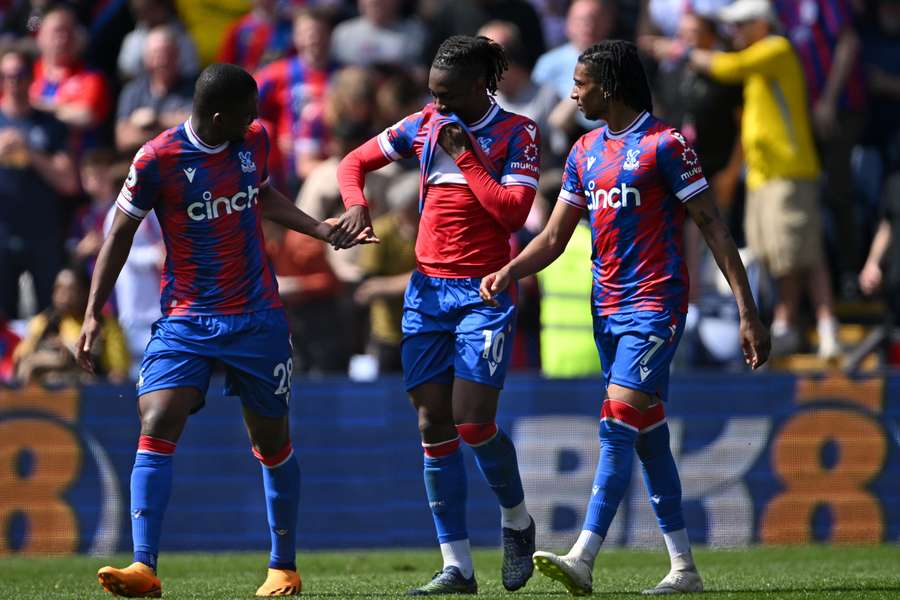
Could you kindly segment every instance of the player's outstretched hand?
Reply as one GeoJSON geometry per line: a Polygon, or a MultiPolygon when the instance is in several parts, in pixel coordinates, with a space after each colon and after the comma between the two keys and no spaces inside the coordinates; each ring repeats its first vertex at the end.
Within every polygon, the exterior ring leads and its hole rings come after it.
{"type": "MultiPolygon", "coordinates": [[[[334,244],[332,245],[337,249],[345,249],[360,244],[380,243],[380,239],[375,235],[372,227],[368,226],[363,229],[356,237],[354,241],[349,246],[341,247],[334,244]]],[[[332,232],[340,220],[337,218],[328,218],[322,222],[329,227],[332,232]]],[[[326,240],[328,237],[326,234],[326,240]]]]}
{"type": "Polygon", "coordinates": [[[752,369],[756,369],[761,366],[767,361],[770,352],[771,342],[769,333],[757,316],[751,319],[742,319],[740,325],[740,331],[742,347],[746,362],[752,369]]]}
{"type": "Polygon", "coordinates": [[[479,291],[481,297],[484,302],[492,307],[499,305],[495,298],[497,294],[507,289],[510,283],[510,275],[507,269],[504,268],[499,271],[489,274],[482,279],[479,291]]]}
{"type": "MultiPolygon", "coordinates": [[[[348,248],[360,242],[359,237],[367,228],[372,231],[372,226],[367,206],[356,205],[348,208],[346,212],[338,218],[327,240],[330,244],[339,249],[348,248]]],[[[373,235],[365,237],[373,237],[373,235]]]]}
{"type": "Polygon", "coordinates": [[[77,345],[74,350],[75,357],[80,367],[91,374],[95,374],[95,368],[93,363],[92,354],[93,347],[100,335],[101,325],[99,321],[93,316],[89,314],[85,319],[77,345]]]}

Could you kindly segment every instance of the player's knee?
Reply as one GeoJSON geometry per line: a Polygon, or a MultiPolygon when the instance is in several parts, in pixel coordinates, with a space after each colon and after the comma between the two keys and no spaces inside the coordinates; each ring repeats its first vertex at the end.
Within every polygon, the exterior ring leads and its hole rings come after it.
{"type": "Polygon", "coordinates": [[[445,441],[457,437],[457,433],[453,423],[452,418],[448,412],[444,410],[432,410],[427,407],[423,406],[418,408],[418,426],[423,442],[430,443],[445,441]]]}
{"type": "Polygon", "coordinates": [[[253,455],[261,464],[270,469],[279,467],[286,462],[292,457],[294,452],[292,442],[289,440],[275,451],[270,448],[262,448],[255,444],[251,447],[253,455]]]}
{"type": "Polygon", "coordinates": [[[476,447],[488,443],[497,435],[498,429],[493,421],[488,423],[464,423],[456,425],[456,429],[464,442],[469,446],[476,447]]]}
{"type": "Polygon", "coordinates": [[[164,439],[177,440],[186,420],[185,416],[179,413],[177,414],[162,407],[152,407],[143,409],[141,415],[141,434],[147,436],[164,439]]]}

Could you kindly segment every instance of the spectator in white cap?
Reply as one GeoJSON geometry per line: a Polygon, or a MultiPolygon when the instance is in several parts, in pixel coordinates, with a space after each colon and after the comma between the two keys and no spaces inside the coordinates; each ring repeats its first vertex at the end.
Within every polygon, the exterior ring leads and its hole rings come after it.
{"type": "Polygon", "coordinates": [[[735,52],[694,49],[688,53],[692,66],[723,83],[744,83],[744,107],[741,138],[747,166],[747,196],[745,226],[748,245],[776,280],[778,298],[775,305],[772,329],[772,355],[796,352],[801,344],[797,320],[798,307],[803,293],[808,291],[816,312],[819,338],[818,353],[824,359],[834,359],[840,354],[830,281],[824,258],[821,221],[818,199],[819,162],[813,142],[805,81],[797,54],[785,37],[774,34],[775,14],[768,0],[738,0],[718,13],[720,20],[734,28],[735,52]]]}

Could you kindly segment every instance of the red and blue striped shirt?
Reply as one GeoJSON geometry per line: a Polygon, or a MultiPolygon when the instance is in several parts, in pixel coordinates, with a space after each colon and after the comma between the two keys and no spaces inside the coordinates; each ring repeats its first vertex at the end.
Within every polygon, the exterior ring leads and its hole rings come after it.
{"type": "Polygon", "coordinates": [[[678,131],[644,111],[626,130],[613,134],[605,125],[582,136],[572,148],[565,164],[560,200],[588,211],[592,232],[593,309],[598,316],[631,311],[687,311],[689,282],[682,241],[685,216],[684,204],[708,188],[697,154],[678,131]]]}
{"type": "MultiPolygon", "coordinates": [[[[774,0],[779,18],[800,58],[808,88],[809,105],[815,105],[823,91],[833,64],[835,48],[842,33],[853,26],[852,12],[847,0],[774,0]]],[[[859,59],[857,58],[839,99],[839,108],[857,113],[866,109],[866,83],[859,59]]]]}
{"type": "Polygon", "coordinates": [[[265,130],[257,120],[252,124],[244,140],[238,143],[227,142],[213,148],[198,138],[189,121],[164,132],[142,146],[135,157],[117,201],[118,208],[131,218],[140,220],[151,210],[156,210],[168,254],[161,278],[161,310],[164,315],[220,315],[248,313],[282,306],[274,274],[264,248],[259,201],[260,189],[269,184],[267,164],[269,144],[265,130]]]}

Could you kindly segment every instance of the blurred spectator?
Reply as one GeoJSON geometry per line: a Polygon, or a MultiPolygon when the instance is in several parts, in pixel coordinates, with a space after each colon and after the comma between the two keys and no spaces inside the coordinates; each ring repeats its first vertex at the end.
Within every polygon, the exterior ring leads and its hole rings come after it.
{"type": "Polygon", "coordinates": [[[868,107],[869,121],[865,136],[865,143],[877,148],[879,160],[886,170],[891,171],[900,168],[900,76],[900,3],[896,0],[875,0],[874,21],[863,33],[863,61],[867,76],[869,87],[868,107]]]}
{"type": "Polygon", "coordinates": [[[689,51],[690,63],[722,83],[744,83],[744,108],[742,120],[742,142],[747,165],[747,197],[745,227],[748,244],[777,281],[778,295],[772,327],[772,355],[790,353],[799,349],[798,308],[803,291],[808,289],[818,320],[819,353],[822,358],[835,358],[840,352],[829,277],[825,266],[818,198],[819,165],[812,140],[804,82],[798,57],[787,39],[773,34],[774,14],[767,0],[738,0],[720,13],[722,20],[734,26],[737,52],[720,52],[696,48],[689,51]]]}
{"type": "Polygon", "coordinates": [[[175,32],[170,26],[164,25],[153,29],[146,37],[144,49],[145,72],[126,85],[119,99],[115,132],[116,146],[120,151],[130,153],[136,151],[141,145],[161,132],[184,122],[190,115],[193,93],[193,81],[181,75],[179,49],[175,32]]]}
{"type": "Polygon", "coordinates": [[[369,307],[370,333],[366,351],[377,358],[380,372],[396,373],[402,370],[400,347],[402,337],[401,324],[404,294],[411,274],[416,265],[415,254],[415,243],[418,227],[418,209],[420,176],[418,171],[409,171],[393,179],[386,193],[387,212],[375,220],[372,225],[382,243],[363,246],[359,263],[366,277],[356,290],[354,298],[357,303],[369,307]]]}
{"type": "Polygon", "coordinates": [[[130,79],[143,73],[147,65],[147,54],[146,47],[151,30],[164,26],[168,28],[173,43],[177,49],[179,73],[185,77],[193,77],[199,73],[200,64],[195,45],[176,12],[173,0],[130,0],[130,7],[137,26],[124,38],[118,57],[118,66],[121,76],[126,79],[130,79]]]}
{"type": "Polygon", "coordinates": [[[0,311],[0,385],[13,382],[15,372],[13,359],[15,350],[20,341],[19,336],[14,333],[9,327],[6,316],[0,311]]]}
{"type": "Polygon", "coordinates": [[[110,149],[96,149],[87,152],[81,161],[80,170],[82,186],[90,201],[76,212],[66,246],[69,255],[77,264],[86,266],[91,274],[104,237],[104,221],[110,208],[115,202],[119,189],[127,174],[128,165],[119,159],[117,153],[110,149]]]}
{"type": "Polygon", "coordinates": [[[423,63],[430,64],[440,44],[448,37],[455,35],[474,35],[480,27],[491,21],[504,21],[513,23],[518,27],[523,40],[527,40],[526,49],[529,68],[545,52],[546,48],[540,17],[532,4],[526,0],[437,0],[434,4],[435,9],[425,16],[428,27],[428,36],[423,63]]]}
{"type": "Polygon", "coordinates": [[[566,21],[568,43],[547,52],[538,59],[531,77],[539,86],[547,86],[554,90],[559,103],[550,118],[551,125],[564,132],[572,139],[582,131],[596,127],[599,123],[586,120],[577,109],[577,104],[569,98],[572,87],[572,76],[579,55],[589,47],[609,37],[615,25],[615,4],[610,0],[574,0],[569,8],[566,21]]]}
{"type": "MultiPolygon", "coordinates": [[[[132,379],[137,379],[143,353],[150,339],[152,324],[161,317],[160,296],[161,267],[166,254],[160,226],[155,211],[151,211],[141,222],[135,233],[129,255],[116,281],[114,291],[119,323],[122,329],[131,359],[130,375],[132,379]]],[[[103,224],[104,236],[110,231],[117,208],[113,205],[109,209],[103,224]]],[[[124,162],[124,169],[126,173],[129,165],[124,162]]],[[[124,176],[117,181],[123,181],[124,176]]]]}
{"type": "Polygon", "coordinates": [[[376,84],[372,72],[368,69],[353,66],[344,68],[333,75],[327,95],[323,98],[307,104],[300,118],[299,129],[295,142],[297,176],[305,179],[320,162],[328,157],[327,150],[327,142],[330,130],[339,123],[348,122],[363,124],[372,122],[376,108],[375,103],[376,84]]]}
{"type": "Polygon", "coordinates": [[[709,18],[714,16],[723,8],[732,2],[732,0],[644,0],[646,4],[643,16],[642,34],[661,34],[666,37],[675,37],[680,29],[683,15],[689,12],[709,18]]]}
{"type": "Polygon", "coordinates": [[[293,231],[289,231],[271,222],[265,221],[266,250],[270,257],[276,274],[280,296],[285,305],[291,329],[295,372],[316,374],[346,372],[349,354],[344,346],[345,335],[335,335],[335,323],[342,323],[338,306],[340,285],[326,258],[324,242],[293,231]]]}
{"type": "Polygon", "coordinates": [[[295,143],[300,131],[301,114],[308,103],[319,100],[324,96],[329,77],[335,68],[330,56],[331,22],[327,12],[311,9],[301,9],[295,15],[293,23],[293,41],[298,53],[294,56],[280,59],[266,66],[255,74],[260,91],[259,110],[261,119],[265,122],[272,141],[272,151],[270,155],[270,171],[276,185],[292,194],[296,190],[303,171],[300,167],[299,153],[295,143]]]}
{"type": "MultiPolygon", "coordinates": [[[[72,349],[78,341],[86,307],[90,282],[85,272],[71,268],[64,268],[57,276],[54,284],[52,306],[34,317],[29,323],[26,337],[18,346],[14,355],[17,378],[25,385],[36,383],[47,385],[71,385],[92,380],[93,376],[81,369],[75,361],[72,349]]],[[[98,376],[107,378],[114,382],[124,381],[128,373],[129,357],[121,330],[114,318],[104,317],[99,341],[94,356],[98,376]]]]}
{"type": "Polygon", "coordinates": [[[78,24],[74,11],[64,5],[57,5],[44,16],[36,40],[41,55],[34,68],[34,77],[29,90],[32,104],[38,108],[52,112],[57,118],[71,127],[76,135],[72,145],[77,153],[97,144],[101,128],[109,114],[112,103],[112,96],[103,75],[85,67],[81,59],[85,41],[85,30],[78,24]]]}
{"type": "Polygon", "coordinates": [[[367,66],[379,64],[400,65],[411,67],[421,65],[425,40],[425,27],[416,17],[403,17],[400,12],[400,0],[357,0],[360,16],[343,22],[336,26],[331,42],[332,54],[337,61],[343,64],[367,66]]]}
{"type": "Polygon", "coordinates": [[[708,75],[692,69],[684,59],[686,51],[690,48],[713,50],[719,47],[715,21],[687,11],[681,18],[677,38],[645,36],[640,39],[640,47],[660,62],[655,84],[655,113],[678,129],[698,154],[704,174],[711,183],[720,207],[727,207],[732,199],[742,168],[739,138],[738,115],[742,103],[741,86],[718,83],[708,75]]]}
{"type": "Polygon", "coordinates": [[[292,21],[286,14],[285,3],[278,0],[253,0],[251,11],[236,21],[228,28],[218,54],[218,62],[235,63],[251,73],[272,62],[289,54],[292,50],[292,21]]]}
{"type": "MultiPolygon", "coordinates": [[[[548,125],[549,117],[557,103],[557,96],[552,88],[539,86],[532,81],[527,57],[519,30],[514,23],[499,21],[492,21],[481,28],[478,33],[495,41],[503,47],[507,55],[509,66],[498,84],[497,103],[505,110],[526,116],[535,121],[542,133],[542,140],[547,148],[556,150],[555,154],[561,157],[568,149],[565,138],[558,135],[556,141],[548,125]]],[[[542,151],[542,157],[545,161],[550,155],[542,151]]]]}
{"type": "Polygon", "coordinates": [[[859,139],[865,122],[866,86],[859,59],[860,41],[854,28],[853,17],[848,0],[773,0],[778,16],[799,56],[807,84],[809,103],[812,109],[813,131],[823,165],[826,182],[823,198],[833,216],[837,267],[842,294],[856,296],[856,275],[860,265],[861,247],[860,224],[855,206],[859,199],[853,188],[850,156],[853,148],[859,139]]]}
{"type": "Polygon", "coordinates": [[[30,273],[34,283],[38,311],[49,307],[54,278],[61,265],[62,219],[60,196],[77,193],[78,181],[74,163],[66,150],[67,132],[65,126],[51,115],[34,109],[29,105],[28,90],[31,83],[32,61],[28,54],[13,49],[0,57],[0,192],[0,311],[11,317],[18,316],[19,291],[18,278],[24,272],[30,273]]]}
{"type": "Polygon", "coordinates": [[[553,48],[567,43],[566,34],[566,15],[569,4],[568,0],[529,0],[537,12],[541,21],[545,44],[547,48],[553,48]]]}
{"type": "Polygon", "coordinates": [[[541,294],[540,309],[541,330],[540,335],[541,371],[546,378],[587,377],[602,372],[593,335],[593,317],[589,308],[593,279],[585,264],[592,252],[591,228],[584,218],[575,229],[563,253],[549,266],[537,274],[541,294]]]}
{"type": "Polygon", "coordinates": [[[221,0],[199,2],[195,0],[175,0],[178,13],[190,34],[199,55],[200,63],[204,65],[214,61],[219,51],[226,32],[233,23],[248,12],[250,5],[250,0],[221,0]]]}
{"type": "Polygon", "coordinates": [[[422,85],[408,71],[401,69],[386,72],[376,91],[375,101],[376,107],[375,130],[379,131],[396,123],[408,115],[417,112],[428,100],[423,100],[422,85]]]}
{"type": "Polygon", "coordinates": [[[859,284],[863,293],[872,296],[883,290],[887,302],[893,325],[900,326],[900,242],[900,174],[895,174],[887,180],[883,197],[882,214],[867,259],[859,276],[859,284]]]}

